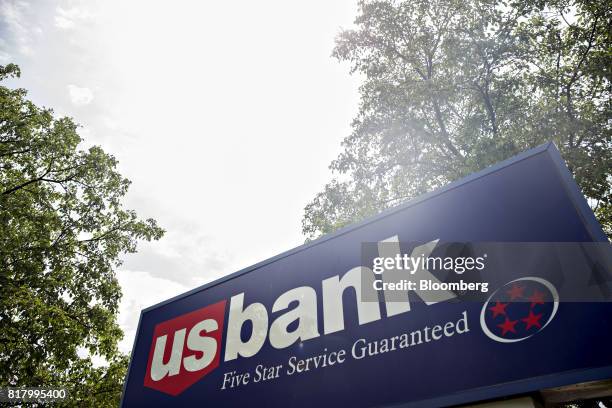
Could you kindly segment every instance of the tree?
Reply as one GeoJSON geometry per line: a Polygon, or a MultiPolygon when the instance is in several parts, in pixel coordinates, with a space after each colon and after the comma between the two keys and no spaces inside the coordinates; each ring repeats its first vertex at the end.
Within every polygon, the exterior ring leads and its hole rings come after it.
{"type": "Polygon", "coordinates": [[[351,64],[351,69],[365,77],[360,89],[360,109],[352,124],[352,132],[343,142],[343,151],[330,167],[336,176],[305,208],[302,233],[312,239],[509,157],[521,151],[551,140],[556,143],[606,231],[612,234],[612,127],[611,76],[612,58],[612,9],[608,1],[564,0],[543,1],[445,0],[369,1],[361,0],[355,29],[343,31],[337,38],[333,56],[351,64]]]}
{"type": "MultiPolygon", "coordinates": [[[[0,87],[0,383],[4,386],[65,386],[73,396],[69,405],[117,406],[128,359],[117,351],[117,342],[123,335],[117,323],[118,303],[122,294],[115,273],[120,254],[135,252],[138,239],[159,239],[164,233],[152,219],[140,220],[134,212],[123,208],[121,201],[131,183],[117,172],[115,158],[96,146],[82,151],[76,125],[71,118],[54,118],[52,110],[39,108],[26,99],[26,90],[0,87]],[[108,363],[101,366],[93,365],[92,356],[99,356],[108,363]]],[[[19,76],[20,72],[16,65],[0,66],[0,80],[19,76]]]]}

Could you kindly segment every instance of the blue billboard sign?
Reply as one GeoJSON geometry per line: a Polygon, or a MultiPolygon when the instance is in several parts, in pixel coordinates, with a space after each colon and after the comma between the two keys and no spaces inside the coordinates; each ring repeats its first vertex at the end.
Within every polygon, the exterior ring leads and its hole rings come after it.
{"type": "MultiPolygon", "coordinates": [[[[587,298],[569,302],[568,285],[560,285],[549,262],[527,271],[520,262],[509,268],[508,255],[491,259],[497,245],[473,246],[469,256],[456,256],[463,251],[448,243],[568,243],[608,245],[606,237],[552,143],[534,149],[375,216],[142,311],[122,400],[122,407],[214,406],[321,407],[440,407],[526,393],[544,388],[612,377],[612,305],[602,290],[597,302],[587,298]],[[447,262],[460,279],[447,279],[432,271],[446,268],[447,262]],[[484,279],[487,263],[499,265],[492,279],[484,279]],[[406,279],[391,280],[392,276],[412,276],[424,286],[406,279]],[[404,266],[408,275],[396,274],[404,266]],[[463,298],[467,290],[476,295],[463,298]]],[[[607,272],[597,265],[599,279],[607,272]]]]}

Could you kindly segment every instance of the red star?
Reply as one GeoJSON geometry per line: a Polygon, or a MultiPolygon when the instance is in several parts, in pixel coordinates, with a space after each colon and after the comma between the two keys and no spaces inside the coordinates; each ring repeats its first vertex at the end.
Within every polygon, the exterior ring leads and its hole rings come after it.
{"type": "Polygon", "coordinates": [[[530,329],[533,325],[534,326],[538,328],[541,328],[541,324],[539,321],[542,316],[542,314],[540,314],[534,315],[532,311],[530,310],[529,314],[526,318],[520,319],[526,323],[526,330],[530,329]]]}
{"type": "Polygon", "coordinates": [[[495,306],[489,308],[493,313],[493,318],[495,318],[499,315],[501,314],[506,315],[506,313],[505,309],[508,305],[508,303],[502,303],[498,301],[499,302],[496,302],[495,306]]]}
{"type": "Polygon", "coordinates": [[[514,326],[518,323],[518,320],[511,321],[506,316],[505,322],[502,324],[497,325],[502,329],[502,336],[506,335],[507,331],[508,332],[516,333],[514,326]]]}
{"type": "Polygon", "coordinates": [[[514,283],[511,289],[512,290],[507,291],[508,295],[510,296],[510,300],[513,300],[517,298],[521,298],[523,295],[524,287],[520,286],[514,283]]]}
{"type": "Polygon", "coordinates": [[[539,304],[544,304],[544,293],[540,292],[536,289],[528,300],[531,301],[531,308],[532,308],[539,304]]]}

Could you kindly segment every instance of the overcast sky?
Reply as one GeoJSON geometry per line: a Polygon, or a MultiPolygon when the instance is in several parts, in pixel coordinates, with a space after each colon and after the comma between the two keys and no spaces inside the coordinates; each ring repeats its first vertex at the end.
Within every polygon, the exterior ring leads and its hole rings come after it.
{"type": "Polygon", "coordinates": [[[28,2],[0,0],[0,64],[18,63],[23,71],[18,86],[28,89],[35,103],[53,108],[58,115],[70,115],[83,126],[80,132],[88,145],[97,144],[118,158],[120,171],[133,182],[126,204],[144,217],[154,217],[167,232],[161,241],[141,245],[138,254],[127,257],[118,274],[124,293],[119,321],[127,335],[120,345],[121,351],[130,352],[140,309],[302,244],[301,221],[304,207],[331,177],[328,165],[340,151],[340,142],[350,131],[350,123],[358,108],[358,78],[349,76],[349,68],[330,57],[338,31],[351,27],[357,11],[356,0],[279,1],[131,1],[125,0],[28,2]]]}

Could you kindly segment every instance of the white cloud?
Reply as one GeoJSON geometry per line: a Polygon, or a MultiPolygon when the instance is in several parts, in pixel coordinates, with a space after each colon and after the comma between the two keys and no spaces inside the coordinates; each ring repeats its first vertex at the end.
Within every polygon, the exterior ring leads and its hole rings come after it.
{"type": "Polygon", "coordinates": [[[77,106],[82,106],[87,105],[92,102],[94,97],[93,93],[89,88],[85,87],[81,87],[71,84],[68,87],[69,96],[72,103],[77,106]]]}
{"type": "Polygon", "coordinates": [[[73,7],[69,9],[58,6],[56,10],[56,13],[54,21],[56,27],[63,30],[73,29],[78,24],[82,23],[86,21],[92,17],[88,11],[81,9],[77,7],[73,7]]]}
{"type": "Polygon", "coordinates": [[[0,64],[5,65],[11,62],[12,58],[10,54],[4,51],[0,50],[0,64]]]}
{"type": "Polygon", "coordinates": [[[179,220],[174,219],[169,223],[175,227],[167,231],[163,239],[157,242],[143,242],[139,245],[138,253],[125,255],[123,267],[130,270],[145,270],[154,277],[166,278],[178,283],[194,287],[213,280],[221,276],[235,271],[240,266],[235,263],[236,259],[225,252],[213,246],[213,239],[195,231],[190,231],[189,226],[179,220]]]}
{"type": "Polygon", "coordinates": [[[163,278],[153,277],[149,272],[125,270],[121,270],[117,274],[123,293],[119,314],[119,323],[124,332],[124,337],[119,345],[119,349],[125,353],[130,353],[136,331],[141,310],[157,303],[185,292],[191,288],[163,278]]]}
{"type": "Polygon", "coordinates": [[[0,6],[0,19],[4,24],[6,29],[14,42],[16,51],[23,55],[32,55],[31,38],[31,30],[41,30],[32,26],[28,25],[27,14],[29,11],[29,5],[22,1],[4,1],[0,6]]]}

